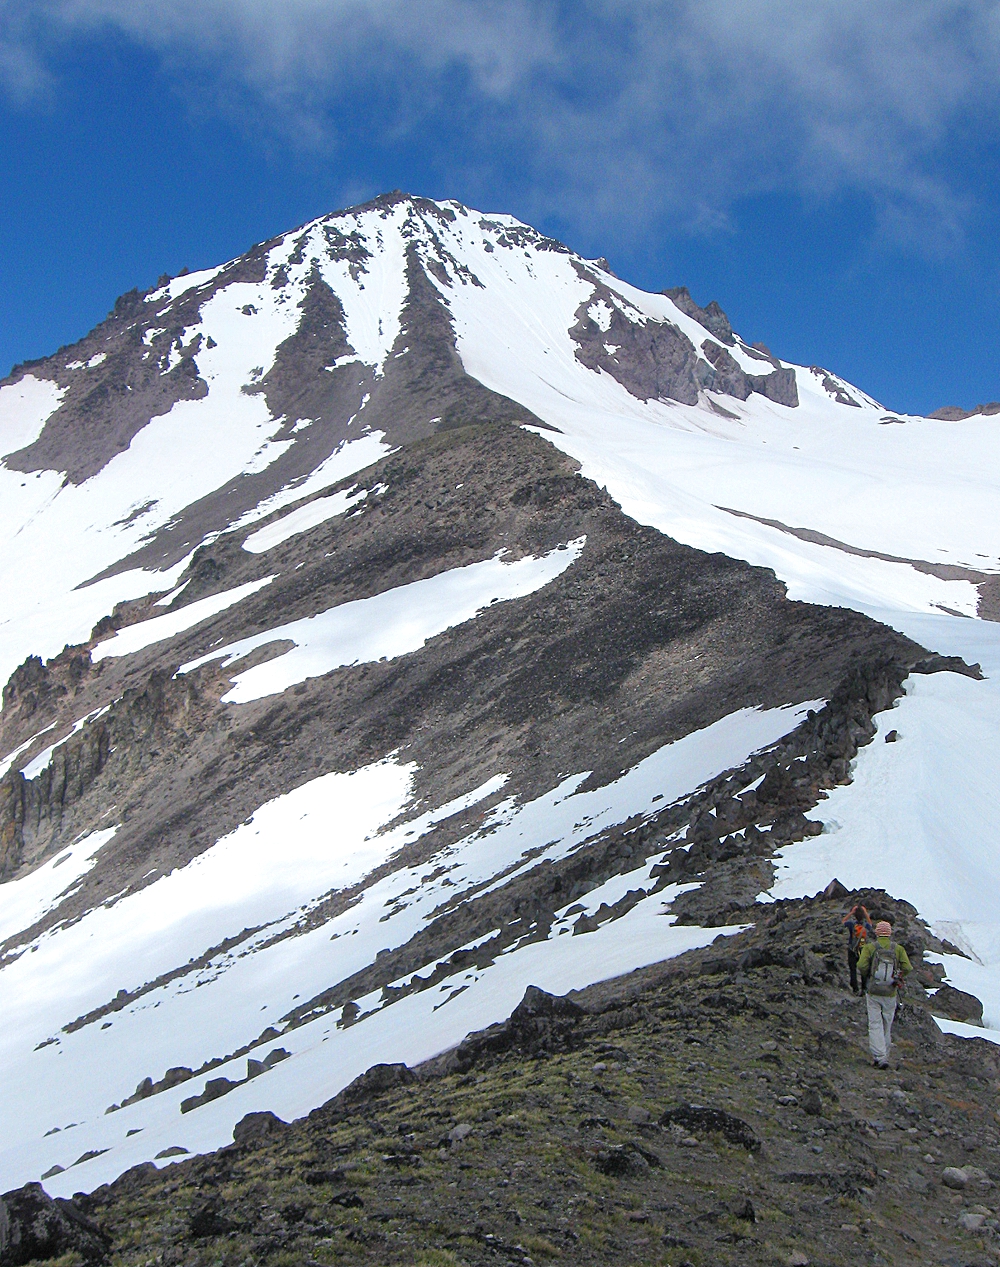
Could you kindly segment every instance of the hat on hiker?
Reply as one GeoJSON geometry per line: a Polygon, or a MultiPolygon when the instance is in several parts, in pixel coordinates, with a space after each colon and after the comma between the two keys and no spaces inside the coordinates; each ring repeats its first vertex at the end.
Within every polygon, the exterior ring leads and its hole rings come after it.
{"type": "Polygon", "coordinates": [[[875,932],[877,937],[889,937],[892,933],[892,929],[890,923],[885,920],[879,920],[875,927],[875,932]]]}

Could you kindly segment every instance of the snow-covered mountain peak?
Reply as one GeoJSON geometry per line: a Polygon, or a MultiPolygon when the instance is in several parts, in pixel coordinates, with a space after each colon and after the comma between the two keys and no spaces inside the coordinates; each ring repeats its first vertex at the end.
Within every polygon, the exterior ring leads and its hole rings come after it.
{"type": "Polygon", "coordinates": [[[419,1059],[508,1012],[528,982],[564,990],[713,940],[720,924],[751,920],[760,894],[840,878],[889,883],[915,857],[911,899],[986,965],[976,986],[1000,1024],[1000,988],[990,993],[1000,926],[988,898],[998,879],[982,825],[996,820],[1000,583],[1000,428],[988,413],[956,421],[900,417],[823,367],[793,365],[740,338],[717,303],[701,308],[683,287],[648,294],[512,217],[395,193],[300,226],[223,265],[128,294],[84,340],[0,382],[0,681],[0,993],[7,1022],[2,1055],[18,1121],[1,1132],[0,1172],[11,1183],[48,1174],[57,1191],[91,1186],[141,1160],[218,1146],[248,1109],[303,1113],[377,1059],[419,1059]],[[914,810],[941,769],[933,814],[914,810]]]}

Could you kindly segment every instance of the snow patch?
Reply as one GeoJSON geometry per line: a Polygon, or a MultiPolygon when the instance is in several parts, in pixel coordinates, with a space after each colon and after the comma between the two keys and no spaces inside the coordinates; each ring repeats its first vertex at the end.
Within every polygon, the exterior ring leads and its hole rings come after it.
{"type": "Polygon", "coordinates": [[[588,309],[588,314],[602,332],[607,332],[610,328],[613,318],[613,308],[603,299],[591,305],[588,309]]]}
{"type": "Polygon", "coordinates": [[[245,703],[284,691],[290,686],[352,664],[395,658],[421,648],[427,640],[477,615],[493,603],[529,595],[555,579],[579,557],[586,538],[580,538],[541,557],[529,557],[506,563],[501,553],[486,561],[451,570],[365,599],[354,601],[235,642],[182,665],[179,672],[185,674],[212,660],[222,658],[224,668],[266,644],[290,640],[293,648],[234,677],[234,687],[221,698],[228,703],[245,703]]]}
{"type": "Polygon", "coordinates": [[[248,536],[243,543],[243,549],[253,554],[261,554],[281,543],[340,514],[368,496],[367,490],[362,489],[358,492],[351,490],[342,490],[325,497],[318,498],[248,536]]]}
{"type": "MultiPolygon", "coordinates": [[[[59,406],[68,389],[60,387],[50,380],[41,380],[28,373],[16,383],[0,387],[0,458],[26,447],[39,437],[48,419],[59,406]]],[[[22,474],[21,479],[26,480],[27,476],[22,474]]]]}
{"type": "Polygon", "coordinates": [[[98,644],[91,653],[91,660],[96,663],[105,658],[132,654],[155,643],[172,637],[227,609],[272,582],[276,578],[269,576],[196,601],[176,611],[142,621],[119,630],[113,637],[98,644]]]}
{"type": "Polygon", "coordinates": [[[290,484],[249,510],[230,526],[230,531],[236,531],[262,519],[285,506],[321,491],[372,465],[393,452],[392,448],[384,443],[384,434],[381,430],[367,433],[355,440],[345,442],[304,479],[290,484]]]}
{"type": "Polygon", "coordinates": [[[110,828],[90,833],[26,876],[0,884],[0,942],[30,927],[67,895],[96,863],[98,851],[115,835],[116,825],[110,828]]]}
{"type": "Polygon", "coordinates": [[[0,760],[0,779],[4,776],[11,767],[19,755],[29,749],[37,739],[57,725],[54,721],[24,742],[4,758],[0,760]]]}
{"type": "Polygon", "coordinates": [[[809,816],[828,825],[823,834],[780,850],[776,860],[777,872],[770,898],[798,897],[818,892],[835,876],[849,887],[879,886],[914,904],[937,934],[967,950],[974,958],[945,957],[949,981],[983,1000],[985,1025],[1000,1029],[1000,913],[995,895],[1000,891],[1000,854],[996,851],[995,830],[1000,818],[1000,624],[941,616],[905,616],[882,612],[881,617],[927,646],[980,662],[987,676],[983,682],[950,672],[911,676],[898,706],[877,716],[878,734],[857,756],[851,785],[836,788],[809,816]],[[884,735],[893,728],[901,734],[896,743],[885,744],[884,735]]]}
{"type": "MultiPolygon", "coordinates": [[[[260,808],[249,821],[182,869],[37,941],[37,949],[0,969],[0,1004],[6,1017],[0,1045],[7,1090],[20,1109],[0,1143],[0,1183],[9,1188],[95,1148],[111,1150],[65,1177],[72,1191],[87,1190],[174,1143],[201,1152],[229,1141],[233,1124],[248,1111],[266,1107],[286,1118],[308,1112],[377,1060],[417,1062],[454,1044],[469,1032],[508,1015],[530,982],[559,993],[711,942],[721,930],[674,926],[668,907],[678,889],[647,895],[623,918],[580,937],[553,934],[546,942],[516,943],[486,969],[460,970],[438,986],[377,1008],[368,1019],[344,1030],[329,1013],[289,1031],[282,1024],[297,995],[309,999],[415,936],[445,901],[456,902],[536,858],[561,858],[607,826],[650,812],[683,795],[787,733],[817,700],[782,709],[745,709],[664,747],[610,785],[581,792],[585,770],[531,803],[495,805],[477,829],[415,866],[401,866],[366,886],[353,904],[296,936],[272,939],[318,908],[325,891],[354,884],[443,819],[502,791],[503,774],[444,807],[407,818],[414,768],[391,758],[352,774],[324,775],[260,808]],[[103,1111],[145,1078],[175,1064],[193,1066],[250,1042],[271,1025],[292,1057],[262,1079],[182,1117],[178,1104],[202,1083],[188,1083],[107,1116],[103,1111]],[[92,1024],[66,1035],[60,1027],[117,995],[178,967],[181,975],[110,1014],[111,1029],[92,1024]],[[188,966],[224,937],[264,925],[231,951],[214,953],[201,967],[188,966]],[[70,1120],[79,1123],[70,1142],[45,1131],[70,1120]],[[55,1034],[59,1041],[34,1052],[33,1047],[55,1034]]],[[[642,888],[649,880],[646,866],[606,887],[642,888]]],[[[212,1076],[243,1077],[245,1058],[215,1069],[212,1076]]]]}

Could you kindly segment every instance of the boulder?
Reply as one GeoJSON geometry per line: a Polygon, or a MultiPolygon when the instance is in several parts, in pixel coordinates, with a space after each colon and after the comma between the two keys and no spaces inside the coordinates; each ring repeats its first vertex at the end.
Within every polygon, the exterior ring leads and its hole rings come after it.
{"type": "Polygon", "coordinates": [[[110,1245],[109,1238],[68,1200],[50,1198],[39,1183],[30,1183],[0,1196],[0,1267],[19,1267],[33,1261],[45,1261],[75,1252],[88,1263],[100,1263],[106,1259],[110,1245]]]}
{"type": "Polygon", "coordinates": [[[234,1224],[220,1213],[219,1202],[214,1198],[194,1208],[189,1221],[189,1236],[193,1239],[213,1237],[224,1235],[233,1229],[234,1224]]]}
{"type": "Polygon", "coordinates": [[[615,1145],[599,1148],[593,1155],[593,1163],[600,1173],[612,1178],[622,1178],[635,1177],[647,1174],[650,1168],[658,1169],[663,1164],[657,1154],[631,1142],[621,1145],[615,1145]]]}
{"type": "Polygon", "coordinates": [[[246,1146],[266,1137],[281,1129],[286,1124],[271,1111],[261,1111],[247,1114],[234,1126],[233,1133],[234,1143],[239,1146],[246,1146]]]}
{"type": "Polygon", "coordinates": [[[333,1120],[340,1120],[360,1104],[385,1091],[395,1087],[409,1085],[416,1081],[416,1075],[403,1063],[380,1063],[372,1066],[312,1114],[333,1115],[333,1120]]]}
{"type": "Polygon", "coordinates": [[[157,1090],[165,1090],[170,1089],[193,1076],[193,1070],[188,1067],[179,1066],[168,1068],[163,1078],[157,1086],[157,1090]]]}
{"type": "Polygon", "coordinates": [[[948,985],[942,985],[934,994],[930,1001],[932,1010],[954,1020],[981,1026],[983,1022],[983,1004],[977,997],[948,985]]]}
{"type": "Polygon", "coordinates": [[[693,1104],[682,1104],[663,1112],[658,1123],[665,1128],[676,1124],[690,1132],[720,1133],[730,1143],[741,1146],[751,1152],[758,1152],[761,1147],[761,1141],[748,1123],[726,1111],[693,1104]]]}
{"type": "Polygon", "coordinates": [[[491,1026],[485,1030],[470,1035],[457,1047],[451,1063],[458,1072],[466,1072],[485,1055],[516,1049],[529,1056],[538,1056],[571,1048],[575,1042],[575,1030],[577,1023],[585,1014],[584,1010],[568,998],[552,995],[534,986],[528,986],[522,999],[507,1021],[491,1026]]]}

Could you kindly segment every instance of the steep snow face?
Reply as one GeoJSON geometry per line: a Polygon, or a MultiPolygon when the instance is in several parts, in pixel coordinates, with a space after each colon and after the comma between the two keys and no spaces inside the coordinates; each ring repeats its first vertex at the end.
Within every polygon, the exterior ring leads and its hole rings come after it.
{"type": "Polygon", "coordinates": [[[944,959],[949,981],[984,1001],[984,1023],[1000,1042],[1000,861],[996,846],[996,824],[1000,822],[1000,623],[888,612],[881,617],[924,644],[980,663],[986,678],[982,683],[952,672],[909,678],[905,697],[878,718],[879,734],[858,756],[852,784],[835,789],[812,817],[824,821],[823,834],[783,850],[772,895],[776,898],[813,894],[835,875],[848,886],[880,886],[913,902],[938,936],[958,946],[969,958],[949,954],[944,959]],[[883,742],[895,730],[895,742],[883,742]]]}
{"type": "MultiPolygon", "coordinates": [[[[983,417],[962,425],[893,415],[854,387],[840,393],[855,403],[841,404],[833,393],[842,389],[825,372],[794,366],[799,403],[794,409],[754,392],[745,400],[704,392],[697,405],[637,398],[606,371],[595,372],[582,364],[571,332],[582,304],[605,291],[634,324],[672,323],[699,348],[712,335],[665,296],[646,294],[568,255],[528,241],[515,250],[502,246],[502,234],[471,213],[440,232],[442,240],[483,285],[464,284],[457,269],[449,287],[435,278],[454,316],[460,354],[468,371],[493,389],[518,401],[559,431],[546,436],[583,463],[583,473],[606,486],[627,513],[688,544],[775,568],[795,599],[975,615],[978,597],[972,574],[1000,572],[1000,426],[983,417]]],[[[768,362],[755,360],[741,343],[726,350],[748,372],[774,371],[768,362]]],[[[610,319],[609,299],[601,298],[590,308],[606,324],[610,319]]]]}

